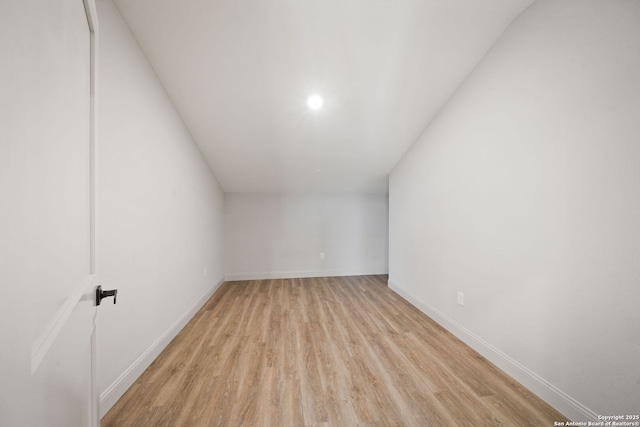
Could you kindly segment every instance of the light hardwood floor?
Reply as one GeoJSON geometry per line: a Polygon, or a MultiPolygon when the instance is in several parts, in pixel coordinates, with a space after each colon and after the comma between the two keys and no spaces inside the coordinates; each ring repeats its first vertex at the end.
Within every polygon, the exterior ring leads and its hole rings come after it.
{"type": "Polygon", "coordinates": [[[385,276],[348,277],[226,282],[102,420],[102,427],[149,426],[397,426],[552,426],[554,421],[565,418],[388,288],[385,276]]]}

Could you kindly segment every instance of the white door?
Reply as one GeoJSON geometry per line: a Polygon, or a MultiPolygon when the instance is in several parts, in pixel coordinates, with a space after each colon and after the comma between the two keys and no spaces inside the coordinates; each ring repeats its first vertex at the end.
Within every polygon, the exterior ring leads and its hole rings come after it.
{"type": "Polygon", "coordinates": [[[43,426],[52,427],[97,426],[97,396],[94,377],[95,317],[96,313],[92,265],[93,183],[92,177],[93,109],[92,85],[95,66],[91,48],[94,44],[95,8],[91,0],[0,0],[0,427],[43,426]]]}

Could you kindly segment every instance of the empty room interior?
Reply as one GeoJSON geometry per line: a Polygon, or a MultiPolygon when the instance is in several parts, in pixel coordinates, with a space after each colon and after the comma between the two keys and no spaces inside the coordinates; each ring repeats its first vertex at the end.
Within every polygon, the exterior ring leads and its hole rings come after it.
{"type": "Polygon", "coordinates": [[[0,426],[467,426],[640,425],[640,1],[636,0],[271,0],[32,0],[0,4],[0,145],[2,211],[0,215],[0,426]]]}

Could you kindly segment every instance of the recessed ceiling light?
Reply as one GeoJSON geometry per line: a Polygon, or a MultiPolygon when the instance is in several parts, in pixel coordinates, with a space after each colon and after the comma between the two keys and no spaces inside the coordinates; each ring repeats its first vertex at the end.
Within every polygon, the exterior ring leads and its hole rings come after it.
{"type": "Polygon", "coordinates": [[[324,102],[322,97],[318,95],[312,95],[308,98],[307,103],[308,107],[314,110],[317,110],[321,108],[324,102]]]}

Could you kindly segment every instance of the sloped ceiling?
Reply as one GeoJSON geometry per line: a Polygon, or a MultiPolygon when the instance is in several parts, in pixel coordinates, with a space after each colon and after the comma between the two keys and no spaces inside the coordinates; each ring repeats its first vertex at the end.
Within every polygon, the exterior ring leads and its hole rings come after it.
{"type": "Polygon", "coordinates": [[[177,109],[226,192],[387,192],[387,174],[504,30],[534,0],[121,0],[115,1],[177,109]],[[308,96],[318,93],[324,98],[324,107],[315,112],[306,106],[308,96]]]}

